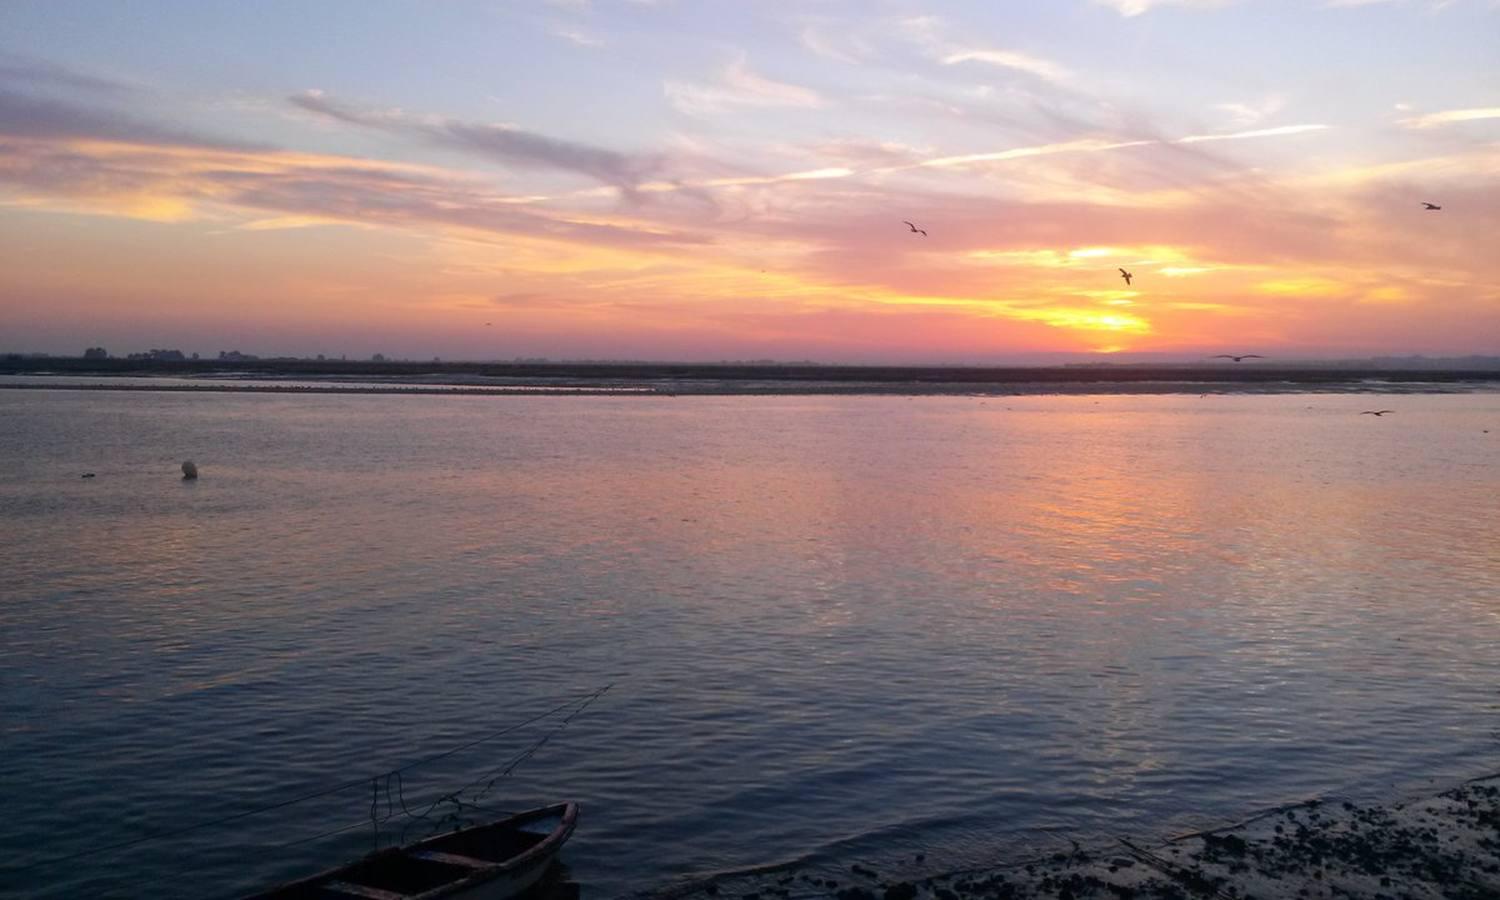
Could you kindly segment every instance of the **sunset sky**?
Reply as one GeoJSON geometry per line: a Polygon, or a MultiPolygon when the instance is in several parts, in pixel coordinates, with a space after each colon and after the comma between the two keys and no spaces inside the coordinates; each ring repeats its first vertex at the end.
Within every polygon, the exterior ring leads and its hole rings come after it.
{"type": "Polygon", "coordinates": [[[1261,353],[1275,356],[1500,353],[1500,1],[1486,0],[372,0],[4,0],[0,5],[0,351],[142,350],[456,358],[806,359],[859,362],[1004,362],[1042,353],[1261,353]]]}

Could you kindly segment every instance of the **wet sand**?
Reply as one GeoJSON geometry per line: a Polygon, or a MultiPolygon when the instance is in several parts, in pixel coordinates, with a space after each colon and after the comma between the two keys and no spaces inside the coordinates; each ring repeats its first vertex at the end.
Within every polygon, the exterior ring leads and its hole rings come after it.
{"type": "Polygon", "coordinates": [[[1316,800],[1271,811],[1237,824],[1154,843],[1121,836],[1114,842],[986,868],[913,877],[926,860],[920,853],[895,877],[855,863],[844,878],[834,879],[791,870],[729,875],[652,894],[674,900],[813,900],[978,900],[982,898],[1134,898],[1152,900],[1175,898],[1390,898],[1475,900],[1500,897],[1500,777],[1497,773],[1430,796],[1388,805],[1362,806],[1345,801],[1316,800]]]}

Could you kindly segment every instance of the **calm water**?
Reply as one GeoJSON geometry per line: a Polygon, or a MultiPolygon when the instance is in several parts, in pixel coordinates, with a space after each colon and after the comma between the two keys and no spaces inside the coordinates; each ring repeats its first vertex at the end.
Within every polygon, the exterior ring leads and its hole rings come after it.
{"type": "MultiPolygon", "coordinates": [[[[486,802],[514,810],[568,796],[584,803],[584,819],[564,858],[589,897],[604,898],[707,872],[796,860],[831,871],[857,861],[890,869],[920,849],[933,872],[1062,840],[1162,834],[1324,792],[1374,798],[1497,767],[1500,745],[1500,395],[935,398],[493,398],[31,393],[0,394],[0,842],[7,864],[58,856],[234,813],[381,772],[518,721],[611,680],[617,686],[496,787],[486,802]],[[199,482],[178,480],[183,458],[199,463],[199,482]],[[1397,407],[1380,420],[1358,410],[1397,407]]],[[[158,842],[0,875],[4,896],[229,896],[369,849],[370,785],[158,842]]],[[[548,732],[545,721],[409,772],[402,787],[411,812],[495,769],[548,732]]],[[[386,838],[408,826],[398,798],[376,809],[386,838]]]]}

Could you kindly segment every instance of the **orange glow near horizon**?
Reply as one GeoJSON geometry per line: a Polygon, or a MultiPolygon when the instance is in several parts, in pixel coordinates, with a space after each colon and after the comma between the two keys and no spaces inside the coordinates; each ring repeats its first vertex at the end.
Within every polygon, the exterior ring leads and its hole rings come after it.
{"type": "MultiPolygon", "coordinates": [[[[1117,135],[1101,123],[1039,139],[985,137],[964,116],[935,110],[929,139],[876,139],[859,133],[859,104],[730,66],[727,86],[668,91],[685,118],[655,152],[627,152],[532,132],[521,126],[369,104],[317,91],[208,105],[215,115],[265,127],[275,140],[239,141],[142,110],[100,110],[153,99],[127,88],[103,88],[88,103],[40,91],[10,112],[0,83],[0,283],[9,350],[75,351],[100,342],[121,353],[166,344],[206,352],[390,354],[423,357],[807,358],[830,361],[989,361],[1009,354],[1258,351],[1269,355],[1500,352],[1500,260],[1489,245],[1500,211],[1500,123],[1481,102],[1420,114],[1394,110],[1383,127],[1396,130],[1382,158],[1338,122],[1257,122],[1282,104],[1225,104],[1237,126],[1182,126],[1153,137],[1117,135]],[[794,109],[818,110],[835,139],[767,140],[794,109]],[[715,116],[734,104],[766,112],[734,137],[715,116]],[[1427,196],[1448,200],[1440,214],[1417,206],[1427,196]]],[[[941,56],[969,63],[1021,60],[1058,103],[1074,102],[1071,67],[1044,65],[1027,56],[953,50],[941,56]]],[[[928,80],[975,78],[980,69],[941,63],[928,80]]],[[[91,90],[91,80],[37,68],[68,90],[91,90]]]]}

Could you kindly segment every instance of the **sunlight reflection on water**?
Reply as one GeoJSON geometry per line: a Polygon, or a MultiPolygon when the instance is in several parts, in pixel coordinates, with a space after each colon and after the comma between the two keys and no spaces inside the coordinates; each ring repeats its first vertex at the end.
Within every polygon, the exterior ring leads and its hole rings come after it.
{"type": "MultiPolygon", "coordinates": [[[[307,788],[380,772],[604,683],[620,684],[502,787],[508,809],[574,797],[585,813],[565,858],[591,896],[610,896],[688,874],[793,859],[838,866],[925,851],[934,870],[1068,836],[1167,831],[1326,791],[1374,795],[1495,765],[1500,694],[1500,395],[1405,397],[1392,418],[1358,417],[1368,398],[1346,396],[923,398],[520,398],[15,394],[0,397],[0,745],[1,845],[21,856],[61,854],[274,801],[307,788]],[[182,483],[176,465],[192,457],[203,477],[182,483]]],[[[368,817],[369,789],[132,850],[4,877],[12,896],[140,895],[140,884],[194,866],[192,880],[151,885],[160,896],[227,896],[367,850],[367,829],[287,848],[279,844],[368,817]]],[[[412,775],[405,788],[425,801],[494,767],[541,733],[532,729],[412,775]]]]}

